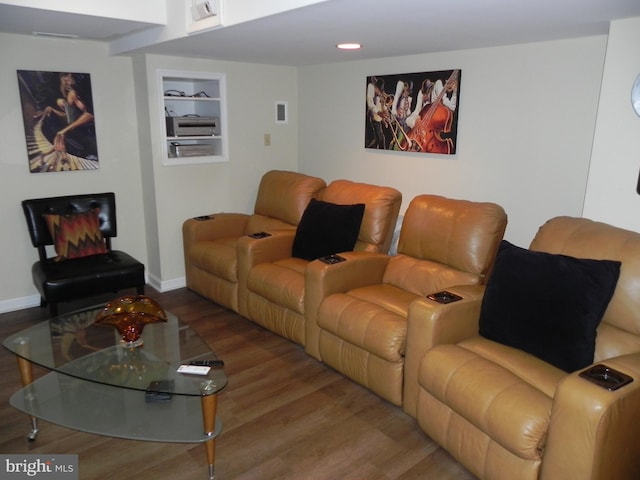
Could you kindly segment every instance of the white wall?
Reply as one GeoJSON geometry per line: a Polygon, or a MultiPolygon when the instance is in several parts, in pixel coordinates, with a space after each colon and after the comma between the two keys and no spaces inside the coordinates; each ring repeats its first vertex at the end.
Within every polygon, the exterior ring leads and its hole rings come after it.
{"type": "Polygon", "coordinates": [[[581,39],[452,52],[299,68],[300,122],[300,170],[329,180],[341,177],[361,181],[392,186],[403,192],[403,211],[415,195],[429,193],[480,201],[493,201],[502,205],[510,216],[506,237],[517,244],[527,246],[538,228],[547,218],[563,214],[580,216],[582,212],[607,37],[597,36],[581,39]],[[459,107],[458,153],[453,156],[375,151],[364,149],[365,88],[367,76],[452,69],[461,68],[462,74],[459,107]]]}
{"type": "Polygon", "coordinates": [[[0,313],[37,304],[39,300],[31,278],[30,267],[37,258],[37,252],[30,242],[20,204],[21,200],[28,198],[103,191],[115,191],[118,203],[118,236],[112,245],[128,252],[145,263],[150,283],[159,288],[171,288],[184,284],[181,226],[185,218],[203,213],[221,211],[251,212],[260,177],[269,169],[297,170],[297,76],[294,68],[154,56],[137,58],[109,56],[106,45],[98,42],[54,39],[6,34],[0,34],[0,44],[13,46],[0,49],[0,127],[4,137],[0,147],[0,215],[3,225],[0,235],[0,248],[4,253],[0,258],[0,313]],[[33,174],[29,173],[16,69],[83,72],[91,75],[100,167],[97,171],[33,174]],[[156,68],[189,69],[227,73],[229,116],[230,162],[221,164],[184,166],[163,166],[160,157],[159,132],[153,128],[159,124],[155,74],[156,68]],[[275,126],[274,109],[276,100],[289,101],[290,124],[275,126]],[[272,146],[264,147],[263,141],[265,132],[271,134],[272,146]]]}
{"type": "Polygon", "coordinates": [[[5,34],[0,34],[0,43],[11,48],[0,48],[0,129],[3,133],[0,149],[0,195],[0,216],[3,226],[0,232],[0,248],[4,253],[0,258],[0,312],[37,302],[36,292],[31,280],[30,265],[37,260],[37,251],[31,244],[20,204],[21,200],[28,198],[110,191],[116,192],[118,209],[118,237],[113,240],[113,248],[124,250],[146,263],[146,252],[142,221],[144,217],[139,190],[140,179],[139,150],[131,62],[129,58],[108,57],[105,43],[43,38],[5,34]],[[47,173],[30,173],[29,170],[16,70],[63,71],[90,73],[91,79],[100,168],[94,171],[47,173]]]}
{"type": "Polygon", "coordinates": [[[149,55],[146,59],[147,85],[150,99],[151,139],[150,151],[154,172],[158,232],[148,231],[147,235],[157,235],[159,243],[160,272],[153,272],[163,282],[168,282],[166,288],[184,283],[184,267],[181,226],[184,219],[192,216],[223,211],[252,212],[259,182],[265,171],[273,169],[297,170],[297,144],[298,132],[297,109],[297,77],[295,68],[149,55]],[[160,132],[153,127],[159,123],[158,116],[165,117],[158,100],[156,69],[182,70],[225,73],[228,99],[228,118],[229,162],[199,165],[162,166],[162,153],[160,132]],[[288,101],[290,120],[286,125],[275,125],[275,101],[288,101]],[[264,137],[266,133],[271,135],[271,146],[264,146],[264,137]]]}
{"type": "Polygon", "coordinates": [[[631,108],[630,93],[633,82],[640,73],[640,57],[637,50],[640,45],[640,18],[613,22],[610,29],[602,87],[600,97],[594,143],[585,201],[584,216],[636,231],[640,231],[640,196],[636,192],[640,163],[640,119],[631,108]]]}

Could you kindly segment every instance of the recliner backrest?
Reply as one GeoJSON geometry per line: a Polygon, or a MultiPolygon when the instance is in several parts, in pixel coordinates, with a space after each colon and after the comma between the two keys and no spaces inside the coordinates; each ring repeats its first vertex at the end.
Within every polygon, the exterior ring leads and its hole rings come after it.
{"type": "Polygon", "coordinates": [[[318,192],[326,186],[325,181],[319,178],[295,172],[287,171],[272,170],[264,174],[260,183],[254,209],[254,213],[249,220],[245,233],[295,227],[299,223],[300,219],[310,200],[318,195],[318,192]]]}
{"type": "Polygon", "coordinates": [[[349,205],[361,203],[365,203],[365,209],[357,241],[354,250],[359,251],[388,253],[390,247],[402,200],[402,194],[397,190],[391,187],[360,183],[341,179],[332,181],[319,195],[319,199],[328,202],[341,205],[349,205]]]}
{"type": "Polygon", "coordinates": [[[391,258],[382,281],[418,295],[424,295],[439,290],[445,286],[479,284],[483,283],[493,263],[498,248],[506,227],[507,217],[502,207],[493,203],[485,203],[460,200],[425,194],[413,198],[404,215],[398,243],[397,255],[391,258]]]}
{"type": "Polygon", "coordinates": [[[450,266],[458,270],[480,276],[485,276],[489,271],[506,228],[507,217],[502,207],[494,203],[452,199],[434,195],[420,195],[413,199],[404,217],[399,239],[398,252],[419,259],[428,260],[450,266]]]}
{"type": "Polygon", "coordinates": [[[568,217],[563,216],[551,219],[541,226],[530,245],[531,250],[567,255],[578,258],[617,260],[622,262],[620,274],[614,294],[602,319],[596,340],[595,362],[629,353],[640,352],[640,271],[640,233],[634,232],[584,218],[568,217]]]}

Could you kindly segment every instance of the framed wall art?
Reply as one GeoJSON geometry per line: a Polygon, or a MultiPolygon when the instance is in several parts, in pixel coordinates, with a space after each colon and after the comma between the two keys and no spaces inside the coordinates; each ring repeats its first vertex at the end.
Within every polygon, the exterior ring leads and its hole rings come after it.
{"type": "Polygon", "coordinates": [[[366,95],[365,148],[450,155],[455,154],[457,146],[457,126],[460,96],[461,69],[367,77],[366,95]]]}
{"type": "Polygon", "coordinates": [[[88,170],[94,170],[99,168],[90,74],[85,73],[58,72],[17,70],[30,173],[88,170]]]}

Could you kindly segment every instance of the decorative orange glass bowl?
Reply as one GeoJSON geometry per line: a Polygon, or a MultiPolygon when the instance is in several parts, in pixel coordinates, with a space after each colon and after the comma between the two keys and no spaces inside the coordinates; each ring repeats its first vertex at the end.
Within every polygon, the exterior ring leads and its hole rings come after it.
{"type": "Polygon", "coordinates": [[[153,323],[166,322],[168,318],[165,311],[157,302],[150,298],[143,295],[131,295],[120,297],[109,303],[98,314],[95,321],[95,325],[111,325],[117,329],[122,338],[121,345],[128,347],[140,347],[143,343],[141,336],[145,325],[153,323]]]}

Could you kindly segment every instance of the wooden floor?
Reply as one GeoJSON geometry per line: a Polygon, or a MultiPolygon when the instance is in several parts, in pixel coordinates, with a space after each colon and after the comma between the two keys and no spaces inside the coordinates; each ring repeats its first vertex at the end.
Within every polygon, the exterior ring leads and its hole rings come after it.
{"type": "MultiPolygon", "coordinates": [[[[419,479],[448,480],[473,480],[473,476],[433,443],[401,409],[390,404],[305,354],[303,349],[197,295],[184,288],[160,294],[148,287],[147,293],[201,334],[225,364],[229,385],[218,397],[218,414],[223,423],[223,430],[217,441],[216,478],[220,480],[240,479],[351,480],[419,479]]],[[[21,386],[14,356],[2,348],[0,352],[0,453],[78,454],[80,480],[101,479],[206,480],[207,474],[204,446],[196,444],[167,444],[121,440],[73,431],[40,421],[40,433],[36,442],[28,442],[25,436],[29,428],[28,418],[8,405],[8,398],[21,386]]],[[[36,307],[0,315],[0,338],[48,318],[46,310],[36,307]]],[[[61,313],[82,307],[86,301],[61,305],[61,313]]],[[[90,305],[109,298],[92,299],[90,305]]]]}

